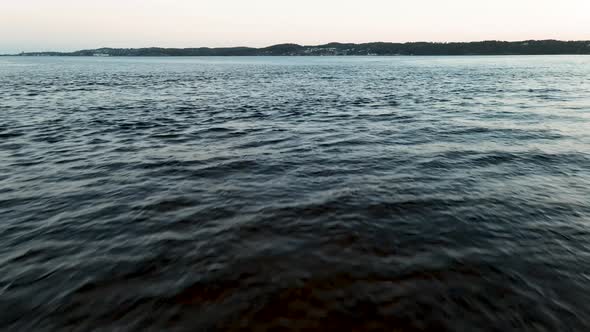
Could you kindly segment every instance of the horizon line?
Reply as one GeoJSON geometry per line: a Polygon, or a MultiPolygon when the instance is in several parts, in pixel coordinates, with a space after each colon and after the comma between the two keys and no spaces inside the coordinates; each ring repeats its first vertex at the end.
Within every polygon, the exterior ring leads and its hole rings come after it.
{"type": "Polygon", "coordinates": [[[0,54],[1,55],[16,55],[24,53],[47,53],[51,52],[60,53],[69,53],[88,50],[109,49],[148,49],[152,48],[163,49],[214,49],[237,48],[263,49],[275,46],[284,45],[294,45],[308,47],[323,46],[333,44],[348,44],[353,45],[376,44],[400,44],[404,45],[409,44],[419,44],[423,43],[430,44],[466,44],[473,43],[494,42],[511,43],[534,42],[552,41],[563,42],[590,42],[590,39],[559,39],[549,38],[547,39],[529,39],[513,40],[489,39],[462,41],[431,41],[423,40],[399,42],[400,41],[378,41],[356,42],[344,42],[334,41],[317,44],[304,44],[292,42],[285,42],[267,45],[258,47],[254,46],[239,45],[233,46],[192,46],[188,47],[168,46],[154,46],[118,47],[106,46],[82,48],[71,50],[54,50],[32,51],[24,51],[14,54],[0,54]]]}

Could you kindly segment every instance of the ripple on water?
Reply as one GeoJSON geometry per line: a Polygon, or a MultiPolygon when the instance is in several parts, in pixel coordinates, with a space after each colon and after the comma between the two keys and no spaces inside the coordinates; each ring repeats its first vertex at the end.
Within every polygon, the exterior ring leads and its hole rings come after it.
{"type": "Polygon", "coordinates": [[[0,329],[10,331],[190,331],[296,329],[320,330],[467,331],[588,331],[590,327],[589,251],[590,142],[589,94],[590,62],[585,57],[559,56],[515,58],[443,57],[314,58],[174,59],[8,58],[0,62],[0,290],[0,329]]]}

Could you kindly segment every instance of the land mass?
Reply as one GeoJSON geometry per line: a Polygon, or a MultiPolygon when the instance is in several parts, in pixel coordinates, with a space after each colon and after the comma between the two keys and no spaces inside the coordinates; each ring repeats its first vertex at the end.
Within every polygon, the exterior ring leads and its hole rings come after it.
{"type": "Polygon", "coordinates": [[[348,43],[332,43],[314,46],[306,46],[295,44],[280,44],[262,48],[240,47],[218,48],[160,48],[156,47],[146,48],[104,48],[84,50],[69,52],[31,52],[16,54],[20,56],[336,56],[355,56],[370,55],[381,56],[404,55],[541,55],[564,54],[590,54],[590,41],[530,40],[517,42],[495,41],[467,42],[438,43],[426,42],[395,43],[379,42],[358,44],[348,43]]]}

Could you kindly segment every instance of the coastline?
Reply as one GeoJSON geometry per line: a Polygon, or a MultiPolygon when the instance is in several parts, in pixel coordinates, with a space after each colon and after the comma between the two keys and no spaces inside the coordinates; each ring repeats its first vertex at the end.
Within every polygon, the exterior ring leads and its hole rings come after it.
{"type": "Polygon", "coordinates": [[[529,40],[512,42],[502,41],[457,42],[449,43],[414,42],[408,43],[391,43],[379,42],[358,44],[346,43],[330,43],[321,45],[309,46],[294,44],[280,44],[262,48],[242,47],[234,47],[212,48],[205,47],[195,48],[163,48],[159,47],[137,48],[102,48],[81,50],[70,52],[47,51],[31,52],[22,52],[18,54],[5,54],[0,56],[80,56],[113,57],[138,56],[153,57],[172,56],[177,57],[200,56],[484,56],[491,55],[495,56],[504,55],[512,56],[519,55],[590,55],[590,41],[529,40]]]}

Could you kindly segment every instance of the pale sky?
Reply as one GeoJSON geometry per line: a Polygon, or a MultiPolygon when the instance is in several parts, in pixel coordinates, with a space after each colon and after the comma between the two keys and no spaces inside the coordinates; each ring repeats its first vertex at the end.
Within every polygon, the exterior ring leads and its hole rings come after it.
{"type": "Polygon", "coordinates": [[[334,41],[349,42],[387,41],[392,42],[421,41],[472,41],[476,40],[577,39],[590,40],[590,0],[361,0],[119,0],[0,0],[0,53],[40,50],[72,50],[103,47],[143,47],[154,46],[171,47],[266,46],[278,43],[320,44],[334,41]]]}

